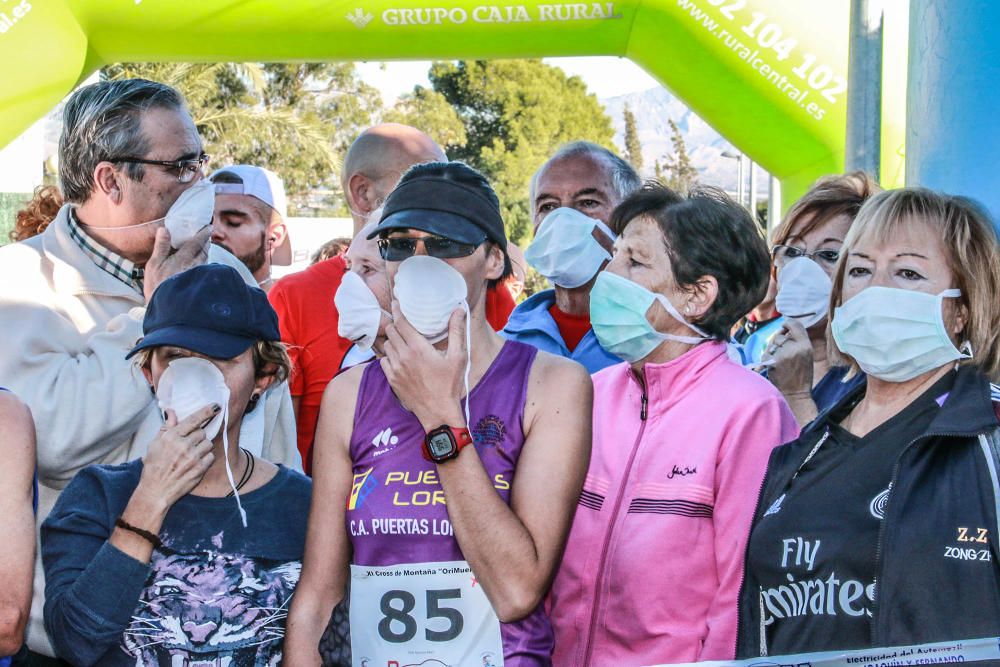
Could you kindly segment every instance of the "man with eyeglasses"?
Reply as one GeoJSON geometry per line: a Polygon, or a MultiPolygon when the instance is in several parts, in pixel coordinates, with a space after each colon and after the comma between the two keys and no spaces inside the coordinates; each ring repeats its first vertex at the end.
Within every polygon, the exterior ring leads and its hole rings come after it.
{"type": "MultiPolygon", "coordinates": [[[[66,102],[59,148],[60,185],[67,203],[42,235],[0,249],[0,321],[4,322],[5,347],[0,356],[0,383],[11,388],[31,407],[38,435],[39,523],[45,519],[62,489],[80,469],[90,464],[127,462],[141,456],[163,423],[148,383],[125,357],[142,333],[145,305],[159,284],[172,275],[209,261],[233,265],[250,285],[253,277],[231,254],[209,244],[211,215],[197,234],[174,250],[163,220],[170,206],[201,177],[206,160],[201,139],[179,92],[163,84],[135,79],[102,82],[81,88],[66,102]]],[[[297,468],[301,465],[293,443],[294,423],[286,385],[267,392],[253,447],[265,458],[297,468]]],[[[44,665],[53,653],[42,623],[44,587],[40,564],[36,561],[33,605],[27,640],[36,664],[44,665]]]]}

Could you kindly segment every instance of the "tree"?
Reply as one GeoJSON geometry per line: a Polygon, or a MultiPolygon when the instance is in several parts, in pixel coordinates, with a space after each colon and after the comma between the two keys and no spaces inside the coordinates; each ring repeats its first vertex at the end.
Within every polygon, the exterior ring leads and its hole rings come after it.
{"type": "Polygon", "coordinates": [[[661,183],[666,183],[666,177],[663,165],[659,160],[654,160],[654,176],[655,180],[661,183]]]}
{"type": "Polygon", "coordinates": [[[417,85],[412,92],[400,97],[395,106],[384,115],[383,121],[404,123],[423,130],[441,146],[464,147],[467,141],[466,128],[454,109],[445,97],[437,91],[417,85]]]}
{"type": "MultiPolygon", "coordinates": [[[[569,77],[560,69],[534,60],[436,62],[428,74],[434,90],[451,105],[465,129],[466,141],[446,140],[444,147],[450,158],[463,160],[484,172],[490,179],[499,196],[509,238],[516,242],[528,237],[531,227],[531,215],[527,199],[530,178],[559,145],[574,140],[587,140],[614,149],[612,124],[594,95],[587,92],[585,84],[577,77],[569,77]]],[[[424,99],[429,105],[434,98],[424,99]]]]}
{"type": "Polygon", "coordinates": [[[670,118],[669,123],[671,130],[671,140],[673,147],[673,154],[665,156],[666,162],[663,169],[667,177],[664,184],[678,192],[685,193],[696,183],[699,175],[698,171],[693,165],[687,152],[683,136],[676,122],[670,118]]]}
{"type": "Polygon", "coordinates": [[[639,139],[638,134],[635,116],[627,104],[625,104],[623,114],[625,126],[625,132],[624,136],[625,146],[625,158],[637,172],[642,168],[643,164],[642,147],[639,139]]]}
{"type": "MultiPolygon", "coordinates": [[[[275,171],[284,182],[292,214],[309,207],[310,192],[337,189],[337,176],[346,147],[379,109],[382,104],[377,90],[359,80],[352,64],[330,63],[268,64],[198,63],[130,63],[104,67],[102,77],[109,79],[141,77],[171,85],[182,92],[215,167],[238,163],[255,164],[275,171]]],[[[319,212],[324,214],[347,211],[340,200],[321,202],[319,212]]]]}

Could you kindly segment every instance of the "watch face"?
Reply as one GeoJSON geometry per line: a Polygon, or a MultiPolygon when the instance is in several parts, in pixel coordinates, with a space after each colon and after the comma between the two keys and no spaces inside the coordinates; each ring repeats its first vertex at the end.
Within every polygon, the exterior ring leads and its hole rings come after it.
{"type": "Polygon", "coordinates": [[[437,433],[430,438],[428,444],[428,448],[432,458],[438,459],[450,455],[454,449],[452,439],[449,433],[437,433]]]}

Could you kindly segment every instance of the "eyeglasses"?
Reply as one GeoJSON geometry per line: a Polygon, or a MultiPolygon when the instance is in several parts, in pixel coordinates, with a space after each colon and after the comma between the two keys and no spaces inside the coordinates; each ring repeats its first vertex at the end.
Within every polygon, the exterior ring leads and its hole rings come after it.
{"type": "Polygon", "coordinates": [[[471,255],[486,239],[474,244],[462,243],[442,237],[392,237],[378,239],[378,246],[383,260],[396,262],[405,260],[415,254],[418,242],[422,244],[427,255],[441,259],[453,259],[471,255]]]}
{"type": "Polygon", "coordinates": [[[806,257],[822,265],[832,266],[836,264],[840,256],[840,250],[825,249],[809,252],[803,249],[794,246],[786,245],[777,245],[772,248],[772,256],[774,257],[776,264],[782,265],[794,259],[802,257],[806,257]]]}
{"type": "Polygon", "coordinates": [[[210,158],[207,154],[201,153],[198,158],[194,159],[170,161],[156,160],[152,160],[125,156],[121,157],[109,158],[106,161],[114,163],[129,163],[153,165],[164,167],[170,170],[176,170],[178,183],[190,183],[201,171],[210,158]]]}

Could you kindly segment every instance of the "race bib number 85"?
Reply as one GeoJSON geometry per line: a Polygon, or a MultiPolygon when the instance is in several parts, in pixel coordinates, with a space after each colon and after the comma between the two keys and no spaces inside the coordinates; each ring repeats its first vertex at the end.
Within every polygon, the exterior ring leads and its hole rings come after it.
{"type": "Polygon", "coordinates": [[[466,561],[454,561],[377,567],[351,565],[350,623],[353,664],[358,667],[400,667],[423,663],[452,666],[477,665],[503,666],[503,655],[499,621],[466,561]]]}

